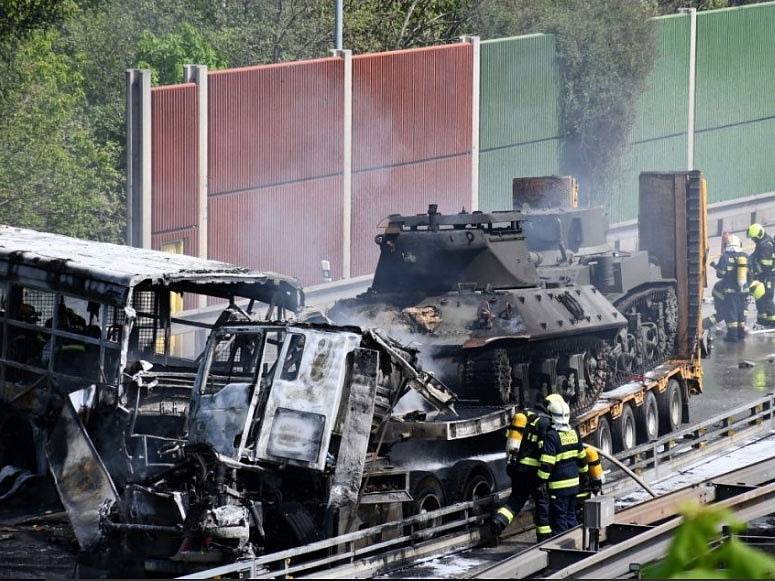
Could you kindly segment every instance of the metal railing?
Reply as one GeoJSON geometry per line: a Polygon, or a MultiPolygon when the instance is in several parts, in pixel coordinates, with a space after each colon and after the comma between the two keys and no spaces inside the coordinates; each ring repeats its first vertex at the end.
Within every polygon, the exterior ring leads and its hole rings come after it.
{"type": "MultiPolygon", "coordinates": [[[[744,440],[768,430],[775,430],[775,394],[771,393],[753,401],[688,427],[677,430],[650,442],[638,446],[628,451],[617,454],[617,458],[635,472],[653,481],[660,477],[662,471],[668,470],[673,471],[697,459],[697,455],[691,452],[701,451],[704,456],[729,445],[730,440],[744,440]]],[[[626,479],[625,475],[617,469],[612,468],[612,480],[626,479]]]]}
{"type": "Polygon", "coordinates": [[[302,573],[311,574],[336,565],[352,564],[359,559],[368,559],[395,549],[412,547],[445,533],[478,538],[478,530],[489,518],[489,507],[500,498],[500,494],[495,493],[477,500],[461,503],[413,516],[401,521],[394,521],[298,547],[184,576],[183,579],[213,578],[228,575],[246,575],[252,578],[271,578],[302,573]],[[323,551],[336,551],[331,554],[311,560],[310,556],[323,551]],[[433,521],[442,521],[442,524],[433,525],[433,521]]]}

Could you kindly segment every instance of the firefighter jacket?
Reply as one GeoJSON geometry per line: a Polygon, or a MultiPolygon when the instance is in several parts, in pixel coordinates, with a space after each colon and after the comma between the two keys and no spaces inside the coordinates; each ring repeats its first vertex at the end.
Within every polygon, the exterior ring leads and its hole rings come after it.
{"type": "Polygon", "coordinates": [[[755,249],[752,253],[749,258],[750,267],[753,274],[764,278],[768,278],[772,276],[773,272],[775,249],[775,243],[770,235],[765,233],[762,238],[755,240],[755,249]]]}
{"type": "Polygon", "coordinates": [[[741,251],[725,251],[716,265],[716,272],[719,279],[719,285],[723,293],[737,292],[741,292],[741,286],[747,283],[748,271],[748,259],[746,254],[741,251]]]}
{"type": "Polygon", "coordinates": [[[575,429],[559,431],[551,427],[546,434],[540,457],[540,466],[537,474],[538,478],[546,481],[549,494],[553,496],[575,496],[579,492],[580,474],[587,474],[588,470],[586,453],[580,438],[575,429]]]}
{"type": "Polygon", "coordinates": [[[551,425],[551,420],[546,416],[529,410],[525,410],[515,414],[507,433],[507,451],[515,455],[514,461],[520,471],[531,472],[537,470],[540,464],[539,458],[544,441],[544,437],[551,425]]]}

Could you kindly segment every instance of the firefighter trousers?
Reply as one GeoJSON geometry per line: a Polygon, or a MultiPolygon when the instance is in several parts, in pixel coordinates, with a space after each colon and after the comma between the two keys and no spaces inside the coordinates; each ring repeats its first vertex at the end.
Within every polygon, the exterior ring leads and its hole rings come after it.
{"type": "Polygon", "coordinates": [[[726,313],[725,304],[726,295],[720,281],[717,281],[712,290],[712,294],[714,303],[715,317],[712,321],[713,325],[717,322],[726,321],[727,318],[726,313]]]}
{"type": "Polygon", "coordinates": [[[727,339],[734,341],[744,336],[745,331],[744,327],[745,319],[746,295],[736,289],[725,289],[725,319],[727,327],[727,339]]]}
{"type": "Polygon", "coordinates": [[[505,504],[514,516],[518,515],[524,506],[528,498],[532,498],[535,507],[534,520],[539,540],[550,537],[553,532],[550,525],[549,514],[549,497],[538,488],[539,480],[534,471],[527,472],[509,468],[509,474],[512,486],[510,495],[505,504]]]}
{"type": "Polygon", "coordinates": [[[550,496],[550,524],[553,534],[558,534],[577,526],[576,507],[576,495],[574,495],[550,496]]]}

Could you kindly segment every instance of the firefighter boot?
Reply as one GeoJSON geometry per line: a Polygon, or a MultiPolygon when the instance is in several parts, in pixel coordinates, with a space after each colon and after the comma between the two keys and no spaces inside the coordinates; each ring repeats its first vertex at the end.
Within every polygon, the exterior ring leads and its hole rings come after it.
{"type": "Polygon", "coordinates": [[[492,532],[495,537],[498,537],[512,521],[514,517],[513,513],[506,507],[501,507],[492,518],[492,532]]]}

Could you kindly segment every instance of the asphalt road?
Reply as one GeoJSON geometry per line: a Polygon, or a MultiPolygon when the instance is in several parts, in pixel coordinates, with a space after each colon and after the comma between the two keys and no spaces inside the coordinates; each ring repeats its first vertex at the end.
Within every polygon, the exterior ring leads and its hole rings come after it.
{"type": "Polygon", "coordinates": [[[742,343],[725,343],[722,339],[723,335],[717,335],[711,357],[703,360],[704,380],[704,392],[690,401],[691,417],[692,422],[700,421],[714,416],[775,391],[775,332],[749,335],[742,343]],[[739,364],[743,361],[754,362],[754,367],[739,368],[739,364]]]}

